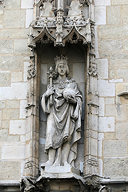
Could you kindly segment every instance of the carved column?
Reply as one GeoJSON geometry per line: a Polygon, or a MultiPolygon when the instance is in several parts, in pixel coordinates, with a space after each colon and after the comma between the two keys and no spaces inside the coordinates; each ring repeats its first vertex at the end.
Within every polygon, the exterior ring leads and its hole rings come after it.
{"type": "Polygon", "coordinates": [[[98,99],[98,93],[97,78],[98,80],[97,71],[97,67],[95,61],[95,35],[94,22],[92,22],[91,25],[91,43],[88,47],[87,56],[87,71],[88,69],[87,76],[87,91],[86,89],[87,101],[86,99],[87,105],[86,124],[87,124],[85,132],[85,175],[98,175],[99,171],[98,170],[98,112],[99,108],[98,99]]]}
{"type": "Polygon", "coordinates": [[[38,175],[38,162],[39,156],[38,152],[39,138],[39,112],[38,107],[39,103],[38,98],[38,88],[39,90],[37,75],[37,67],[36,62],[37,64],[37,58],[36,53],[34,49],[32,49],[30,59],[30,64],[28,68],[28,88],[27,103],[26,110],[27,114],[26,133],[26,143],[25,160],[25,164],[24,175],[34,177],[38,175]]]}

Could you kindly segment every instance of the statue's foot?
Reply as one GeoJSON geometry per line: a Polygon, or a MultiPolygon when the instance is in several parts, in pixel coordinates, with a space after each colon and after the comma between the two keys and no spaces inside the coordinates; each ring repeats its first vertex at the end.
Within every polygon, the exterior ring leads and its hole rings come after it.
{"type": "Polygon", "coordinates": [[[47,166],[52,166],[53,162],[49,160],[45,163],[41,164],[41,168],[43,168],[47,166]]]}

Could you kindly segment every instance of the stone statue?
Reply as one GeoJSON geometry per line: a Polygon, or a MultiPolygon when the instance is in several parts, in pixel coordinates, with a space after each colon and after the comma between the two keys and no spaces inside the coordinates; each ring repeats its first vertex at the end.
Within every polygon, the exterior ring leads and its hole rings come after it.
{"type": "Polygon", "coordinates": [[[56,57],[55,62],[56,66],[55,67],[56,76],[58,76],[53,80],[51,75],[52,69],[50,68],[51,69],[50,76],[50,86],[49,84],[47,90],[42,96],[41,104],[45,113],[47,113],[47,121],[46,138],[45,149],[48,153],[48,160],[47,162],[42,164],[41,167],[50,166],[63,166],[70,165],[74,166],[74,160],[76,159],[77,155],[77,142],[81,137],[81,123],[82,101],[82,96],[79,90],[78,91],[77,83],[73,79],[68,77],[69,71],[68,65],[67,62],[67,58],[63,56],[59,57],[56,57]]]}

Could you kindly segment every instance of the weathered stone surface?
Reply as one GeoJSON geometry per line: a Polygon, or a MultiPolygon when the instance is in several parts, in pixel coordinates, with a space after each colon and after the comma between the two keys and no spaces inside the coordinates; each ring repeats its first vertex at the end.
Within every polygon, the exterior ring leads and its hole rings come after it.
{"type": "Polygon", "coordinates": [[[128,25],[128,13],[127,15],[128,11],[128,3],[126,6],[126,4],[123,6],[121,6],[121,24],[128,25]]]}
{"type": "Polygon", "coordinates": [[[104,98],[101,98],[100,96],[99,101],[99,116],[104,116],[104,98]]]}
{"type": "Polygon", "coordinates": [[[99,133],[98,138],[98,156],[102,157],[103,153],[102,155],[103,148],[103,144],[101,143],[103,143],[104,135],[103,133],[99,133]]]}
{"type": "Polygon", "coordinates": [[[11,82],[21,82],[23,79],[23,73],[21,72],[12,72],[11,75],[11,82]]]}
{"type": "Polygon", "coordinates": [[[90,115],[88,120],[89,126],[90,127],[92,128],[90,129],[97,131],[98,121],[98,117],[95,115],[90,115]]]}
{"type": "Polygon", "coordinates": [[[104,161],[104,175],[106,176],[118,178],[119,177],[128,177],[128,172],[126,171],[128,168],[128,160],[127,158],[121,159],[123,158],[119,159],[120,158],[115,159],[109,158],[105,158],[104,161]]]}
{"type": "Polygon", "coordinates": [[[19,107],[19,101],[17,100],[7,100],[6,104],[6,108],[18,109],[19,107]]]}
{"type": "Polygon", "coordinates": [[[21,176],[20,174],[21,168],[21,166],[20,162],[14,161],[0,161],[0,168],[1,172],[0,176],[0,180],[19,180],[21,176]]]}
{"type": "Polygon", "coordinates": [[[111,56],[113,59],[114,55],[116,59],[116,57],[115,54],[116,56],[119,52],[120,54],[122,53],[121,50],[123,49],[123,45],[121,40],[103,40],[99,42],[99,53],[101,57],[105,57],[105,58],[109,56],[111,56]]]}
{"type": "Polygon", "coordinates": [[[115,130],[115,118],[113,117],[99,117],[99,131],[102,132],[114,132],[115,130]]]}
{"type": "Polygon", "coordinates": [[[27,43],[27,39],[18,39],[14,40],[14,52],[18,54],[28,54],[28,48],[27,43]]]}
{"type": "Polygon", "coordinates": [[[116,125],[116,131],[117,129],[116,134],[116,138],[122,140],[120,139],[127,140],[128,140],[128,121],[126,122],[117,122],[116,125]]]}
{"type": "Polygon", "coordinates": [[[82,83],[84,81],[85,77],[85,65],[82,63],[75,63],[73,66],[73,77],[77,83],[82,83]],[[78,73],[79,69],[81,71],[82,72],[78,73]]]}
{"type": "Polygon", "coordinates": [[[26,0],[28,1],[24,0],[21,0],[21,8],[25,8],[23,9],[29,8],[33,8],[34,1],[32,0],[26,0]]]}
{"type": "Polygon", "coordinates": [[[0,72],[0,87],[7,87],[11,86],[11,73],[9,72],[0,72]]]}
{"type": "Polygon", "coordinates": [[[25,15],[25,10],[12,10],[14,11],[10,10],[6,10],[4,14],[4,27],[7,28],[24,28],[25,26],[25,19],[26,13],[25,15]]]}
{"type": "Polygon", "coordinates": [[[8,129],[0,129],[0,140],[1,142],[5,140],[6,138],[7,140],[8,134],[8,129]]]}
{"type": "Polygon", "coordinates": [[[108,81],[111,83],[119,83],[123,82],[123,79],[112,79],[108,81]]]}
{"type": "Polygon", "coordinates": [[[18,119],[19,117],[19,109],[4,109],[3,112],[3,120],[5,120],[18,119]]]}
{"type": "Polygon", "coordinates": [[[17,160],[24,159],[25,151],[25,146],[22,144],[17,143],[13,143],[10,145],[11,144],[3,145],[2,148],[2,156],[1,154],[2,159],[7,159],[11,160],[12,159],[16,160],[17,158],[17,160]]]}
{"type": "Polygon", "coordinates": [[[97,6],[101,6],[102,5],[103,6],[112,4],[111,3],[111,1],[109,0],[95,0],[95,5],[97,6]]]}
{"type": "Polygon", "coordinates": [[[4,87],[1,87],[0,90],[0,100],[13,99],[26,99],[27,91],[27,84],[25,83],[12,83],[12,86],[8,88],[4,87]]]}
{"type": "MultiPolygon", "coordinates": [[[[0,142],[6,142],[11,143],[20,141],[19,140],[19,136],[10,136],[8,133],[8,129],[6,128],[1,128],[0,131],[0,142]]],[[[3,121],[2,120],[2,122],[3,122],[3,121]]],[[[3,126],[2,125],[2,127],[3,127],[3,126]]],[[[5,126],[4,125],[4,127],[5,127],[5,126]]]]}
{"type": "Polygon", "coordinates": [[[127,59],[115,59],[110,60],[109,70],[110,69],[109,75],[111,79],[115,79],[119,78],[117,79],[121,78],[122,79],[126,82],[128,82],[128,78],[127,73],[128,73],[127,64],[127,59]]]}
{"type": "Polygon", "coordinates": [[[115,105],[109,104],[111,105],[106,105],[105,108],[105,116],[108,116],[113,117],[111,116],[116,116],[117,110],[115,105]]]}
{"type": "Polygon", "coordinates": [[[26,134],[25,133],[25,120],[11,120],[10,123],[9,134],[18,135],[26,134]]]}
{"type": "Polygon", "coordinates": [[[120,122],[123,122],[128,120],[128,104],[125,104],[121,105],[117,105],[117,111],[116,120],[120,122]]]}
{"type": "Polygon", "coordinates": [[[3,39],[5,40],[0,40],[0,53],[13,53],[13,40],[9,40],[3,39]]]}
{"type": "Polygon", "coordinates": [[[109,140],[116,140],[116,132],[110,133],[111,132],[108,132],[104,133],[104,139],[109,140]]]}
{"type": "Polygon", "coordinates": [[[28,71],[27,73],[28,70],[28,66],[31,64],[28,62],[24,62],[24,81],[28,81],[27,80],[28,71]]]}
{"type": "Polygon", "coordinates": [[[20,118],[26,118],[26,112],[27,100],[21,100],[20,103],[20,118]]]}
{"type": "Polygon", "coordinates": [[[5,129],[9,128],[9,121],[7,120],[2,120],[2,128],[1,126],[2,130],[4,127],[4,129],[7,128],[5,129]]]}
{"type": "Polygon", "coordinates": [[[22,71],[23,69],[23,57],[21,56],[7,56],[9,57],[5,56],[1,56],[0,59],[0,70],[5,71],[22,71]]]}
{"type": "Polygon", "coordinates": [[[33,20],[33,9],[27,9],[26,12],[26,28],[28,28],[33,20]]]}
{"type": "Polygon", "coordinates": [[[104,6],[96,6],[95,9],[95,17],[96,25],[105,25],[106,23],[106,7],[104,6]]]}
{"type": "Polygon", "coordinates": [[[21,135],[20,138],[20,142],[21,142],[25,143],[26,139],[25,135],[21,135]]]}
{"type": "Polygon", "coordinates": [[[112,98],[107,97],[106,99],[105,97],[105,104],[109,105],[110,104],[114,104],[115,102],[115,98],[114,97],[112,98]]]}
{"type": "Polygon", "coordinates": [[[113,6],[114,5],[123,5],[128,4],[128,1],[126,0],[111,0],[113,6]]]}
{"type": "Polygon", "coordinates": [[[97,156],[97,140],[92,138],[90,138],[90,143],[91,153],[93,156],[97,156]]]}
{"type": "Polygon", "coordinates": [[[121,10],[120,6],[108,6],[107,9],[107,24],[110,24],[117,25],[121,24],[121,16],[120,18],[121,14],[121,10]]]}
{"type": "Polygon", "coordinates": [[[100,79],[108,79],[108,60],[106,59],[98,59],[97,62],[98,74],[100,79]]]}
{"type": "Polygon", "coordinates": [[[12,1],[6,1],[5,5],[6,9],[19,9],[20,7],[20,1],[14,0],[10,0],[12,1]]]}
{"type": "Polygon", "coordinates": [[[113,83],[108,83],[108,81],[106,80],[100,80],[98,81],[99,89],[99,95],[102,96],[115,96],[115,84],[113,83]]]}
{"type": "Polygon", "coordinates": [[[27,29],[21,28],[23,29],[15,29],[17,30],[13,29],[2,29],[0,35],[1,40],[3,38],[8,38],[6,39],[10,38],[9,39],[19,38],[24,39],[22,38],[27,38],[28,36],[27,37],[28,31],[28,29],[27,29]]]}
{"type": "Polygon", "coordinates": [[[119,140],[105,140],[104,143],[104,147],[103,145],[104,151],[104,157],[126,157],[127,155],[127,141],[119,140]]]}
{"type": "Polygon", "coordinates": [[[122,26],[118,25],[112,25],[114,26],[109,25],[105,25],[103,26],[98,26],[98,31],[99,41],[102,39],[106,40],[109,39],[124,39],[128,38],[128,32],[127,34],[128,26],[126,25],[120,25],[122,26]]]}

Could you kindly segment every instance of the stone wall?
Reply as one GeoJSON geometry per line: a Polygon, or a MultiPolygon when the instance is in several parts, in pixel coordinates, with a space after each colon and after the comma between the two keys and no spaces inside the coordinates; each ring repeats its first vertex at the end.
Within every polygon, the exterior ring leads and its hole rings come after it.
{"type": "Polygon", "coordinates": [[[128,84],[128,36],[128,14],[127,16],[128,8],[128,0],[95,0],[95,8],[96,30],[96,54],[98,67],[99,79],[98,83],[99,93],[99,154],[100,174],[104,176],[110,177],[117,180],[123,177],[128,177],[127,167],[128,165],[128,102],[127,98],[128,84]]]}
{"type": "Polygon", "coordinates": [[[29,25],[32,20],[33,6],[33,0],[4,0],[3,3],[0,0],[0,178],[1,182],[9,181],[14,182],[14,180],[19,180],[23,174],[24,161],[25,145],[25,120],[26,116],[25,109],[26,105],[27,87],[27,67],[29,63],[29,57],[30,51],[27,45],[28,36],[29,30],[29,25]]]}
{"type": "MultiPolygon", "coordinates": [[[[128,51],[128,4],[128,0],[95,0],[96,39],[96,60],[98,68],[99,80],[98,79],[99,99],[99,127],[98,152],[100,171],[100,175],[110,177],[113,179],[118,180],[123,177],[128,177],[128,171],[126,171],[128,166],[128,99],[128,51]]],[[[29,25],[33,18],[33,0],[4,0],[2,4],[0,0],[0,160],[0,178],[1,182],[9,181],[13,182],[19,180],[23,174],[25,154],[25,131],[26,115],[25,108],[27,104],[27,69],[29,62],[30,51],[27,45],[29,30],[29,25]]]]}

